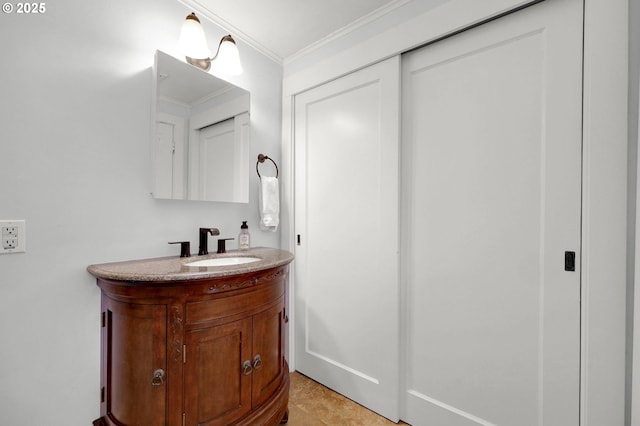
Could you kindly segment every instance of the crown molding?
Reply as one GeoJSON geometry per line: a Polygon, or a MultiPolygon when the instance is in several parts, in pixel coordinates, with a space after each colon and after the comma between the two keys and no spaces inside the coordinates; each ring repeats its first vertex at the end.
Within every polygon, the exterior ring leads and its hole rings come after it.
{"type": "Polygon", "coordinates": [[[399,8],[413,1],[414,0],[394,0],[363,16],[343,27],[333,32],[293,54],[283,59],[283,64],[287,64],[309,54],[325,45],[346,35],[374,21],[399,8]]]}
{"type": "Polygon", "coordinates": [[[218,15],[213,12],[201,3],[196,0],[178,0],[178,2],[192,9],[202,16],[205,17],[225,31],[231,34],[235,40],[239,40],[248,45],[276,63],[282,65],[284,60],[283,58],[253,38],[218,15]]]}
{"type": "Polygon", "coordinates": [[[309,54],[325,45],[350,33],[361,27],[362,27],[401,7],[414,0],[395,0],[388,3],[324,37],[293,54],[285,58],[282,57],[272,50],[267,47],[221,17],[196,0],[178,0],[178,2],[194,10],[199,14],[215,24],[225,31],[231,33],[236,40],[240,40],[276,63],[282,65],[289,63],[301,57],[309,54]]]}

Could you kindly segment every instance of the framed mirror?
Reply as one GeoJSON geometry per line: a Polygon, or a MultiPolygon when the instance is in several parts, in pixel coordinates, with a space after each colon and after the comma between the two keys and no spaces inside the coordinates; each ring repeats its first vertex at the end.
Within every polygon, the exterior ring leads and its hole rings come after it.
{"type": "Polygon", "coordinates": [[[156,51],[153,74],[151,163],[152,167],[152,194],[153,198],[247,203],[249,194],[250,95],[247,91],[160,51],[156,51]]]}

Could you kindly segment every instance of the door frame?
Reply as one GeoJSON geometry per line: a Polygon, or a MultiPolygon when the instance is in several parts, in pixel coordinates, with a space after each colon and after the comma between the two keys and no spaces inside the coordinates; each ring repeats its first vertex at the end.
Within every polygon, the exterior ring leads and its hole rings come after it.
{"type": "MultiPolygon", "coordinates": [[[[626,367],[625,362],[626,330],[627,147],[628,45],[628,0],[584,0],[583,96],[582,261],[580,266],[582,279],[581,302],[581,425],[624,424],[626,367]]],[[[293,203],[294,175],[293,102],[296,94],[315,86],[384,59],[432,42],[487,20],[538,2],[517,0],[488,0],[479,5],[475,0],[450,0],[438,7],[407,19],[402,26],[384,27],[372,38],[332,53],[304,59],[311,64],[296,71],[295,61],[285,63],[283,85],[282,170],[282,189],[281,248],[295,251],[295,229],[293,203]],[[294,71],[288,75],[288,67],[294,71]]],[[[293,272],[290,298],[295,296],[295,276],[293,272]]],[[[295,357],[290,352],[290,368],[295,370],[295,357]]],[[[295,317],[291,316],[291,323],[295,326],[295,317]]],[[[292,340],[290,348],[296,347],[292,340]]]]}

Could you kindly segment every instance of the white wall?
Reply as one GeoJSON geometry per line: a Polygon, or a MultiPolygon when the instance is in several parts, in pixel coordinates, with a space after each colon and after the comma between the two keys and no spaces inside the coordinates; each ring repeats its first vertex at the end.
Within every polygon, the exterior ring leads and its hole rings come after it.
{"type": "MultiPolygon", "coordinates": [[[[85,269],[89,264],[120,260],[178,254],[179,247],[167,245],[168,241],[188,239],[197,254],[197,227],[212,226],[220,228],[223,237],[236,237],[242,220],[249,220],[253,245],[279,246],[279,233],[260,232],[257,225],[257,176],[251,172],[250,204],[234,204],[156,200],[149,196],[149,133],[151,70],[155,48],[174,53],[182,19],[190,12],[174,0],[117,0],[113,2],[61,0],[46,3],[47,11],[41,15],[0,14],[1,65],[0,70],[0,219],[27,219],[27,253],[0,255],[0,425],[88,425],[99,416],[99,290],[85,269]]],[[[281,88],[282,68],[239,42],[245,73],[232,81],[252,92],[252,134],[250,171],[259,152],[280,159],[281,88]]],[[[203,21],[211,45],[215,46],[223,31],[203,21]]]]}

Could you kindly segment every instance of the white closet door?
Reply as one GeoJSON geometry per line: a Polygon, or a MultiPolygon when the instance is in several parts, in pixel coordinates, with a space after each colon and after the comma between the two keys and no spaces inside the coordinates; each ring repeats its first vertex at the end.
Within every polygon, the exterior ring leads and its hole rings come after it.
{"type": "Polygon", "coordinates": [[[300,236],[300,245],[296,247],[295,303],[296,309],[296,369],[390,419],[398,420],[399,374],[398,218],[400,59],[396,57],[295,96],[295,230],[300,236]]]}
{"type": "Polygon", "coordinates": [[[183,118],[158,111],[155,126],[155,142],[152,152],[152,158],[154,162],[153,187],[152,191],[155,198],[160,198],[183,199],[185,191],[184,150],[185,150],[184,135],[185,127],[183,118]]]}
{"type": "Polygon", "coordinates": [[[468,426],[473,425],[526,426],[564,426],[579,425],[581,161],[581,92],[582,2],[577,0],[546,1],[408,54],[403,58],[403,227],[403,276],[407,286],[405,420],[414,425],[468,426]],[[576,252],[576,272],[565,271],[565,252],[576,252]]]}
{"type": "Polygon", "coordinates": [[[236,154],[235,120],[232,118],[209,126],[200,130],[199,135],[200,139],[199,154],[200,199],[207,200],[233,200],[233,185],[221,184],[235,177],[234,169],[236,154]]]}

